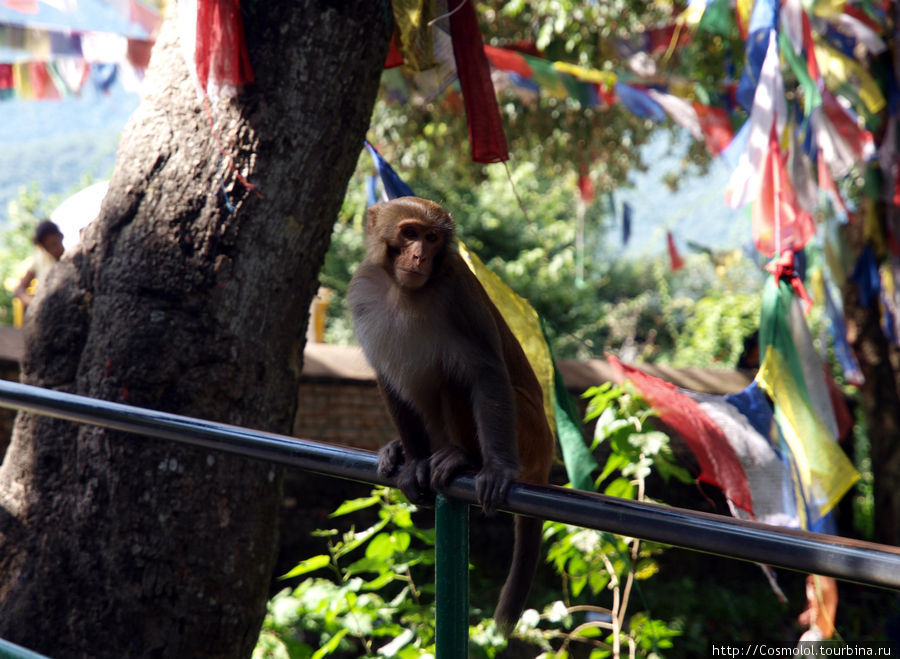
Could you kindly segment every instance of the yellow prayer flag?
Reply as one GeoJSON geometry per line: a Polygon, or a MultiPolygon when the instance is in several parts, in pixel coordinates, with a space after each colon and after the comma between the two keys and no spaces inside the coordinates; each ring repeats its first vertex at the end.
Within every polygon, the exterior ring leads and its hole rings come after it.
{"type": "Polygon", "coordinates": [[[774,402],[775,410],[775,419],[794,458],[802,491],[813,515],[809,522],[813,523],[830,511],[858,478],[859,474],[800,391],[780,353],[770,344],[756,378],[758,383],[774,402]]]}
{"type": "Polygon", "coordinates": [[[552,432],[556,435],[556,426],[554,408],[554,373],[552,360],[537,313],[529,303],[509,288],[495,273],[491,272],[475,254],[469,251],[461,240],[456,240],[459,253],[480,282],[522,347],[542,388],[545,413],[552,432]]]}
{"type": "Polygon", "coordinates": [[[754,0],[736,0],[735,7],[740,26],[742,26],[745,31],[749,25],[751,12],[754,4],[754,0]]]}
{"type": "Polygon", "coordinates": [[[617,80],[616,73],[587,68],[565,62],[557,61],[553,63],[553,68],[560,72],[569,74],[582,81],[600,84],[604,84],[609,87],[613,86],[617,80]]]}
{"type": "Polygon", "coordinates": [[[814,36],[814,50],[817,63],[828,88],[835,89],[845,83],[856,89],[861,100],[871,114],[877,114],[885,107],[886,101],[877,83],[859,62],[830,46],[821,39],[814,36]]]}
{"type": "Polygon", "coordinates": [[[847,0],[812,0],[812,15],[833,19],[838,17],[842,14],[847,0]]]}

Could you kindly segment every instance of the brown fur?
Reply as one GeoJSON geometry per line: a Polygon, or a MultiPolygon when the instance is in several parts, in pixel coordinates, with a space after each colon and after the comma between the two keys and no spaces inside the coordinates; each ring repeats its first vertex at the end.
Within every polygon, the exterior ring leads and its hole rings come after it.
{"type": "MultiPolygon", "coordinates": [[[[488,515],[504,503],[511,483],[518,478],[537,483],[547,483],[553,455],[553,437],[544,414],[542,389],[520,345],[478,280],[451,245],[454,229],[453,219],[438,204],[410,196],[370,207],[367,218],[367,255],[350,283],[348,301],[356,323],[358,337],[374,369],[400,437],[379,452],[379,472],[396,476],[398,485],[412,502],[430,502],[434,490],[445,486],[462,471],[474,470],[479,501],[488,515]]],[[[514,552],[509,573],[494,616],[504,631],[509,631],[521,615],[540,553],[542,520],[517,516],[514,552]]]]}

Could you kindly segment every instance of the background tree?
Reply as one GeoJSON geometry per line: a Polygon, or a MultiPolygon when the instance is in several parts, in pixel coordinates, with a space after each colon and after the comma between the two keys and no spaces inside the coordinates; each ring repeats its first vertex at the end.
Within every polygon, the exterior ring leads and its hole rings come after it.
{"type": "MultiPolygon", "coordinates": [[[[367,127],[393,24],[388,5],[361,0],[349,2],[244,2],[245,30],[256,84],[214,104],[213,114],[226,156],[222,158],[182,56],[173,22],[166,25],[154,51],[146,95],[123,136],[111,185],[98,220],[42,286],[26,327],[24,381],[44,387],[278,432],[290,432],[301,365],[307,311],[335,217],[367,127]],[[237,170],[257,187],[258,196],[234,179],[228,161],[233,154],[237,170]]],[[[0,475],[0,636],[54,656],[248,656],[258,636],[274,557],[281,476],[272,465],[22,413],[0,475]]]]}
{"type": "MultiPolygon", "coordinates": [[[[624,349],[628,355],[686,365],[735,366],[745,337],[756,330],[763,279],[760,264],[748,259],[733,260],[730,268],[722,268],[722,254],[698,257],[672,275],[664,258],[638,264],[621,261],[599,239],[585,249],[587,276],[582,287],[577,284],[576,219],[579,214],[576,177],[586,171],[597,194],[583,209],[588,238],[607,233],[614,226],[607,195],[630,185],[630,174],[645,169],[641,149],[659,131],[674,131],[670,121],[659,125],[637,117],[618,103],[592,109],[566,93],[516,94],[503,88],[497,91],[511,152],[509,167],[520,205],[502,165],[480,166],[447,155],[466,139],[460,105],[453,89],[432,97],[400,84],[388,73],[369,135],[417,193],[441,200],[456,213],[461,235],[516,291],[528,298],[545,318],[557,356],[586,358],[624,349]]],[[[742,74],[745,48],[728,2],[711,3],[706,11],[723,10],[726,19],[696,30],[674,24],[681,7],[636,1],[598,3],[579,0],[511,0],[502,4],[479,4],[482,31],[487,43],[616,74],[620,80],[677,85],[700,103],[731,107],[735,129],[747,119],[728,94],[742,74]],[[667,46],[644,58],[648,34],[655,32],[667,46]]],[[[896,343],[884,332],[892,320],[876,295],[862,309],[856,283],[848,278],[841,290],[851,343],[866,380],[861,386],[846,389],[859,402],[866,421],[858,440],[872,443],[878,540],[900,545],[900,496],[892,484],[900,475],[900,360],[896,343]]],[[[860,214],[877,220],[846,225],[840,242],[850,247],[852,263],[869,241],[882,264],[891,267],[890,246],[896,214],[892,181],[882,181],[874,163],[866,172],[858,165],[842,183],[842,192],[860,214]],[[875,187],[878,201],[865,200],[875,187]]],[[[357,234],[363,205],[361,193],[345,204],[334,247],[327,260],[323,279],[339,291],[355,257],[340,251],[344,237],[357,234]]],[[[708,170],[711,155],[700,139],[681,152],[673,139],[670,154],[679,167],[665,177],[665,185],[678,186],[685,178],[708,170]]],[[[897,76],[896,17],[888,13],[887,50],[879,56],[859,55],[887,91],[897,76]]],[[[890,138],[896,118],[886,108],[879,116],[863,117],[879,143],[890,138]]],[[[802,100],[803,90],[788,70],[784,78],[790,98],[802,100]]],[[[333,338],[350,338],[346,323],[337,322],[333,338]]],[[[889,147],[881,156],[897,168],[896,157],[889,147]]],[[[350,189],[362,191],[362,179],[350,189]]],[[[340,312],[340,295],[333,309],[340,312]]]]}

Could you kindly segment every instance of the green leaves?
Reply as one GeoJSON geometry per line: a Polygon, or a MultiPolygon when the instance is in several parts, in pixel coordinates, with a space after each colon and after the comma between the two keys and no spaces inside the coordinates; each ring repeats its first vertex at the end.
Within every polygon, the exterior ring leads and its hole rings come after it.
{"type": "Polygon", "coordinates": [[[585,421],[596,420],[592,450],[605,443],[610,452],[605,465],[595,481],[595,487],[606,494],[627,498],[635,498],[634,481],[644,481],[654,469],[667,481],[671,476],[684,482],[692,482],[691,474],[677,463],[669,445],[669,437],[663,433],[646,427],[647,420],[655,415],[642,400],[622,387],[606,383],[587,390],[582,396],[588,399],[585,421]],[[617,472],[621,475],[607,482],[617,472]]]}
{"type": "Polygon", "coordinates": [[[319,555],[304,560],[287,573],[280,578],[285,579],[294,578],[327,567],[331,565],[331,558],[327,555],[319,555]]]}
{"type": "MultiPolygon", "coordinates": [[[[434,654],[434,530],[419,528],[414,522],[415,507],[395,490],[379,486],[367,496],[342,503],[330,516],[335,519],[367,511],[375,521],[362,530],[325,529],[314,533],[327,542],[328,551],[302,560],[284,578],[305,578],[304,582],[273,597],[253,659],[268,657],[309,659],[333,656],[419,658],[434,654]]],[[[678,631],[644,611],[628,614],[632,590],[658,573],[660,546],[600,531],[551,522],[544,525],[545,559],[559,576],[561,593],[546,583],[536,583],[532,600],[544,606],[526,611],[515,633],[547,658],[577,656],[622,656],[622,649],[634,648],[636,656],[648,656],[670,647],[678,631]],[[574,649],[575,645],[589,647],[589,655],[574,649]]],[[[607,383],[587,391],[587,420],[596,422],[592,449],[605,451],[606,459],[595,480],[598,489],[612,496],[642,500],[645,480],[655,468],[662,475],[690,478],[674,460],[666,435],[647,426],[652,414],[645,403],[626,388],[607,383]]],[[[492,659],[507,645],[492,620],[476,619],[470,630],[470,657],[492,659]]]]}
{"type": "Polygon", "coordinates": [[[317,531],[315,535],[328,541],[328,553],[306,558],[282,578],[292,578],[306,576],[323,569],[331,570],[332,578],[307,578],[293,590],[284,590],[270,601],[268,614],[253,659],[266,657],[316,659],[336,654],[370,657],[420,657],[433,652],[434,625],[432,572],[430,568],[434,562],[434,531],[416,529],[411,518],[414,508],[397,491],[382,487],[373,490],[370,496],[344,502],[330,516],[336,518],[377,507],[377,522],[359,532],[352,528],[343,533],[335,529],[317,531]]]}

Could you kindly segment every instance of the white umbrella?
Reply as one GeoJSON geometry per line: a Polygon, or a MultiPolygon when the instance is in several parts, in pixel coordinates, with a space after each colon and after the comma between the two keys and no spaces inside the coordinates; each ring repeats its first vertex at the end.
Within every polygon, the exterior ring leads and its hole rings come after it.
{"type": "Polygon", "coordinates": [[[67,251],[76,245],[80,237],[80,231],[98,216],[102,201],[108,189],[109,181],[102,181],[85,188],[63,201],[50,215],[50,219],[58,225],[64,236],[63,244],[67,251]]]}

